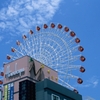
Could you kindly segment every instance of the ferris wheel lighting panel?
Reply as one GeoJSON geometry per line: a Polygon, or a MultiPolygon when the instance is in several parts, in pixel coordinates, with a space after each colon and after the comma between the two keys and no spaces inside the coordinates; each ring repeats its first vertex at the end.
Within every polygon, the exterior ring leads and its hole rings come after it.
{"type": "Polygon", "coordinates": [[[78,49],[80,52],[84,51],[84,48],[81,46],[80,45],[78,49]]]}
{"type": "Polygon", "coordinates": [[[83,63],[86,59],[84,56],[81,56],[80,59],[83,63]]]}
{"type": "Polygon", "coordinates": [[[44,24],[44,29],[48,28],[47,24],[44,24]]]}
{"type": "Polygon", "coordinates": [[[41,68],[44,68],[44,65],[41,65],[41,68]]]}
{"type": "Polygon", "coordinates": [[[50,70],[47,70],[48,74],[50,74],[50,70]]]}
{"type": "Polygon", "coordinates": [[[76,38],[75,41],[76,43],[80,43],[80,39],[78,38],[76,38]]]}
{"type": "Polygon", "coordinates": [[[80,72],[83,72],[81,73],[85,72],[85,68],[81,66],[80,68],[80,72]]]}
{"type": "Polygon", "coordinates": [[[55,24],[53,23],[51,23],[51,28],[55,28],[55,24]]]}
{"type": "Polygon", "coordinates": [[[11,56],[7,55],[7,59],[10,60],[11,58],[11,56]]]}
{"type": "Polygon", "coordinates": [[[74,37],[76,35],[72,30],[70,33],[70,36],[74,37]]]}
{"type": "Polygon", "coordinates": [[[55,77],[51,76],[51,79],[54,80],[54,78],[55,77]]]}
{"type": "Polygon", "coordinates": [[[67,32],[70,30],[68,29],[70,28],[66,27],[63,29],[67,32]]]}
{"type": "Polygon", "coordinates": [[[2,79],[1,81],[0,79],[0,85],[4,84],[3,83],[2,79]]]}
{"type": "Polygon", "coordinates": [[[18,45],[20,45],[20,41],[17,40],[16,43],[18,45]]]}
{"type": "Polygon", "coordinates": [[[78,94],[79,93],[75,88],[73,91],[78,94]]]}
{"type": "Polygon", "coordinates": [[[15,52],[15,49],[13,48],[10,49],[12,50],[10,51],[15,52]]]}
{"type": "Polygon", "coordinates": [[[30,30],[30,34],[33,34],[33,32],[34,31],[30,30]]]}
{"type": "Polygon", "coordinates": [[[36,31],[40,31],[40,27],[38,25],[36,29],[38,30],[36,31]]]}
{"type": "Polygon", "coordinates": [[[58,78],[56,76],[55,80],[58,81],[58,78]]]}
{"type": "Polygon", "coordinates": [[[1,76],[4,76],[4,72],[1,72],[1,74],[0,72],[1,76]]]}
{"type": "Polygon", "coordinates": [[[84,81],[80,78],[78,78],[77,81],[79,84],[82,84],[83,82],[84,81]]]}
{"type": "Polygon", "coordinates": [[[58,24],[58,28],[61,29],[62,27],[62,25],[60,24],[58,24]]]}

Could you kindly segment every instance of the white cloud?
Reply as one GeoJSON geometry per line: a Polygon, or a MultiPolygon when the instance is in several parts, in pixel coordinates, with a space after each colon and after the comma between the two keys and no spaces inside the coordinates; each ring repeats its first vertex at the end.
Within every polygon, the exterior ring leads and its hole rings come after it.
{"type": "Polygon", "coordinates": [[[4,36],[0,36],[0,41],[2,41],[3,37],[4,36]]]}
{"type": "Polygon", "coordinates": [[[74,5],[79,5],[79,0],[74,0],[72,1],[76,4],[74,5]]]}
{"type": "Polygon", "coordinates": [[[18,15],[18,11],[14,9],[14,8],[9,6],[7,12],[8,17],[9,16],[18,15]]]}
{"type": "Polygon", "coordinates": [[[51,20],[59,6],[59,5],[62,0],[19,0],[21,1],[17,0],[11,0],[9,5],[7,6],[9,7],[2,8],[0,11],[0,29],[4,29],[2,30],[2,34],[4,32],[12,34],[26,33],[29,29],[33,28],[33,26],[39,24],[46,23],[51,20]]]}
{"type": "Polygon", "coordinates": [[[93,83],[94,86],[92,87],[96,87],[98,83],[98,80],[97,80],[94,82],[93,83]]]}
{"type": "Polygon", "coordinates": [[[91,84],[94,89],[98,84],[99,82],[99,79],[95,76],[93,76],[88,82],[91,84]]]}
{"type": "Polygon", "coordinates": [[[99,81],[98,77],[94,76],[92,77],[88,80],[86,85],[84,85],[84,87],[88,86],[89,87],[93,87],[94,88],[98,85],[99,81]]]}
{"type": "Polygon", "coordinates": [[[8,44],[12,42],[12,40],[10,40],[5,43],[8,44]]]}
{"type": "Polygon", "coordinates": [[[85,96],[83,100],[95,100],[95,99],[89,96],[86,97],[85,96]]]}
{"type": "Polygon", "coordinates": [[[6,25],[4,22],[0,22],[0,28],[5,29],[6,25]]]}
{"type": "Polygon", "coordinates": [[[82,85],[75,84],[74,87],[86,88],[90,87],[92,85],[89,83],[85,84],[80,84],[82,85]]]}

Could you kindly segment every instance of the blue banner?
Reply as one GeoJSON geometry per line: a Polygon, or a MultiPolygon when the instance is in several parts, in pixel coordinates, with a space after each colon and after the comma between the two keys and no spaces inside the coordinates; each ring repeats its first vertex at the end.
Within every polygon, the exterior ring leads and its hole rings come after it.
{"type": "Polygon", "coordinates": [[[8,100],[10,100],[10,84],[8,84],[8,100]]]}
{"type": "Polygon", "coordinates": [[[10,100],[14,100],[14,85],[15,84],[11,83],[10,88],[10,100]]]}
{"type": "Polygon", "coordinates": [[[0,100],[2,100],[2,91],[0,89],[0,100]]]}

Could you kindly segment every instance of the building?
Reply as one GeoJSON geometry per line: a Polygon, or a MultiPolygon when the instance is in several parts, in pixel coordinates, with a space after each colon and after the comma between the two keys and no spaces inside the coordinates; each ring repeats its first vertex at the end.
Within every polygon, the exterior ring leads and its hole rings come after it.
{"type": "Polygon", "coordinates": [[[36,60],[29,57],[29,56],[25,56],[12,62],[8,63],[4,65],[4,72],[5,74],[4,79],[3,96],[3,100],[82,100],[82,96],[80,94],[76,94],[76,93],[58,84],[58,73],[52,69],[45,65],[41,63],[36,60]]]}
{"type": "Polygon", "coordinates": [[[80,94],[76,94],[76,93],[60,85],[54,82],[47,79],[44,79],[46,80],[36,83],[36,100],[82,100],[82,96],[80,94]]]}

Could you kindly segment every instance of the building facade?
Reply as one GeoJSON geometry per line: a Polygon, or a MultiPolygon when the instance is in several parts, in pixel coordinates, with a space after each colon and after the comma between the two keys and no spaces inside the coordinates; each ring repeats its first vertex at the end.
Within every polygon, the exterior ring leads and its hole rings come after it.
{"type": "Polygon", "coordinates": [[[5,72],[4,79],[3,94],[2,99],[5,100],[82,100],[82,96],[73,92],[74,91],[69,90],[66,88],[58,84],[58,73],[52,69],[38,61],[29,57],[30,56],[25,56],[21,58],[11,62],[4,65],[4,74],[5,72]]]}
{"type": "Polygon", "coordinates": [[[82,100],[82,96],[81,95],[74,92],[56,83],[50,80],[46,79],[45,80],[40,82],[36,83],[36,100],[82,100]]]}

